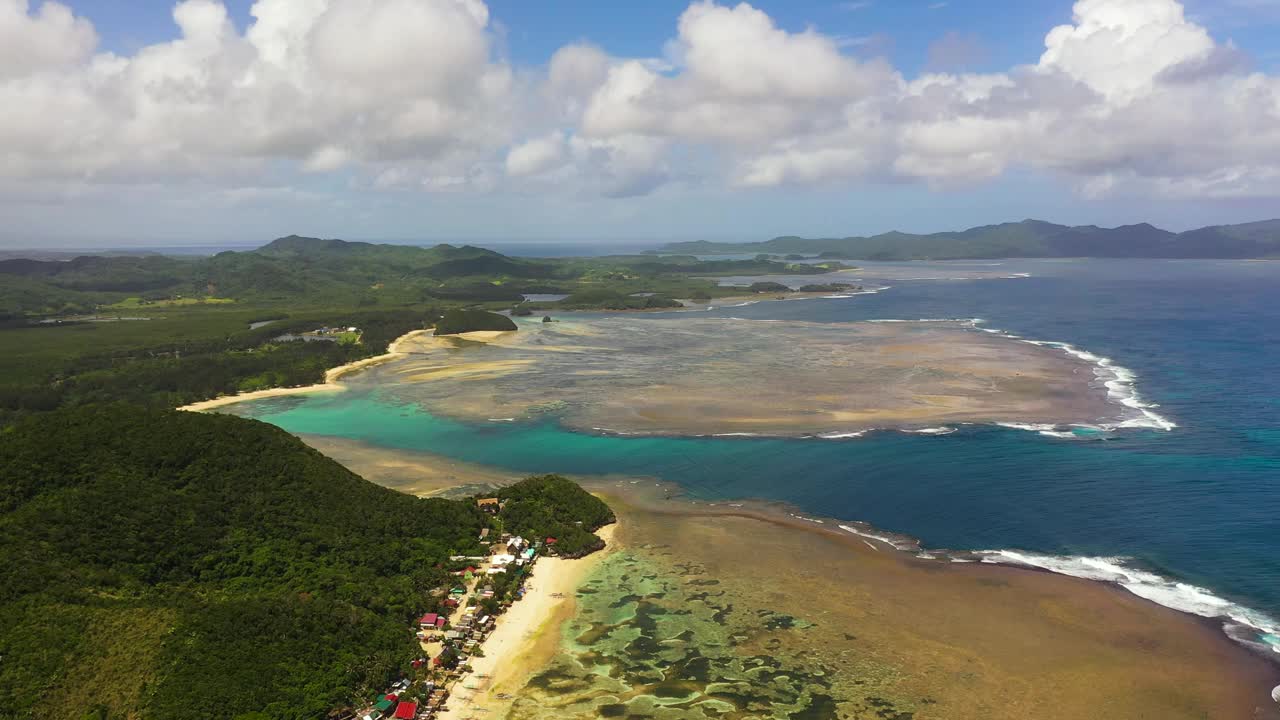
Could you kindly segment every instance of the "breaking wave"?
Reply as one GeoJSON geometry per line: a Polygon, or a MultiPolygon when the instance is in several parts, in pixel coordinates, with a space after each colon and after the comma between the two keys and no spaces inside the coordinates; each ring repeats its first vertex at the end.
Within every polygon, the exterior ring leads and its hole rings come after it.
{"type": "Polygon", "coordinates": [[[1118,557],[1062,556],[1012,550],[955,551],[924,549],[916,539],[882,530],[861,522],[836,523],[839,529],[862,538],[878,541],[922,559],[961,563],[985,563],[1031,568],[1088,580],[1115,584],[1135,595],[1165,607],[1189,614],[1221,621],[1224,633],[1233,640],[1259,651],[1280,654],[1280,621],[1264,613],[1223,598],[1204,588],[1166,577],[1134,566],[1130,559],[1118,557]]]}
{"type": "Polygon", "coordinates": [[[1037,568],[1064,575],[1119,585],[1133,594],[1166,607],[1198,616],[1222,620],[1225,632],[1234,639],[1251,646],[1280,654],[1280,621],[1262,613],[1217,596],[1207,589],[1161,576],[1149,571],[1133,567],[1129,559],[1116,557],[1058,556],[1010,550],[990,550],[974,552],[981,562],[1037,568]]]}

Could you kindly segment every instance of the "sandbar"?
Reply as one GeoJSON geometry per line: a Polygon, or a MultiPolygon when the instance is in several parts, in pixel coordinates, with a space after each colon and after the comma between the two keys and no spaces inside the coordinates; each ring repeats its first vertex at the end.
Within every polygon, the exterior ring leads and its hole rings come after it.
{"type": "Polygon", "coordinates": [[[554,414],[567,426],[578,431],[682,435],[747,434],[797,436],[844,433],[886,428],[909,429],[961,423],[1010,423],[1058,425],[1098,425],[1120,422],[1130,410],[1112,401],[1096,366],[1062,350],[983,331],[964,321],[926,321],[827,323],[760,321],[683,316],[669,320],[624,316],[527,325],[521,331],[480,342],[419,338],[411,355],[363,374],[356,380],[380,385],[404,402],[422,405],[432,413],[473,422],[554,414]]]}

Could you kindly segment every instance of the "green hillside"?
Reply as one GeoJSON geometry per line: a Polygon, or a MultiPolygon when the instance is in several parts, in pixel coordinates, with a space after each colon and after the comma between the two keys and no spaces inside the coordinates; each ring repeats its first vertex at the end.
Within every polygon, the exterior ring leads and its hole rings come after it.
{"type": "MultiPolygon", "coordinates": [[[[241,418],[115,406],[81,407],[34,416],[0,433],[0,717],[125,718],[316,718],[389,685],[419,654],[411,621],[434,602],[430,591],[451,581],[449,556],[478,554],[479,529],[493,522],[469,500],[419,499],[370,484],[274,426],[241,418]]],[[[520,514],[497,519],[537,536],[568,526],[583,536],[613,516],[604,505],[568,481],[553,477],[530,480],[509,492],[521,498],[520,514]]]]}

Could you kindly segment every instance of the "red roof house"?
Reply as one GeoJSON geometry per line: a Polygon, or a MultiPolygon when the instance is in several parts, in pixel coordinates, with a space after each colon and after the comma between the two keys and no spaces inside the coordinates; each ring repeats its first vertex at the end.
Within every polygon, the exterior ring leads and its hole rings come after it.
{"type": "Polygon", "coordinates": [[[547,545],[551,545],[556,544],[557,540],[556,538],[552,537],[548,537],[545,541],[547,545]]]}
{"type": "Polygon", "coordinates": [[[412,702],[400,702],[395,711],[394,716],[397,720],[414,720],[417,710],[417,704],[412,702]]]}
{"type": "Polygon", "coordinates": [[[438,617],[437,613],[427,613],[422,616],[420,620],[420,627],[435,627],[438,617]]]}
{"type": "Polygon", "coordinates": [[[443,628],[446,623],[446,618],[443,616],[437,616],[435,623],[435,628],[443,628]]]}

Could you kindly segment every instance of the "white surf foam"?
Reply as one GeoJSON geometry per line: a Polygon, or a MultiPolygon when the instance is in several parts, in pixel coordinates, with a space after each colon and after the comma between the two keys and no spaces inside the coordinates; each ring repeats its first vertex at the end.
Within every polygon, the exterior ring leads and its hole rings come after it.
{"type": "Polygon", "coordinates": [[[1062,342],[1019,339],[1023,342],[1035,345],[1057,348],[1071,355],[1094,365],[1095,375],[1107,389],[1109,399],[1136,411],[1140,414],[1103,429],[1124,428],[1153,428],[1169,431],[1177,427],[1177,424],[1153,411],[1158,405],[1143,402],[1134,385],[1136,378],[1135,373],[1127,368],[1117,365],[1110,359],[1078,348],[1068,343],[1062,342]]]}
{"type": "Polygon", "coordinates": [[[859,438],[864,436],[867,431],[862,431],[839,433],[828,433],[815,436],[822,439],[840,439],[859,438]]]}
{"type": "Polygon", "coordinates": [[[1070,431],[1045,430],[1038,433],[1048,437],[1052,437],[1062,439],[1077,439],[1078,437],[1074,432],[1070,431]]]}
{"type": "Polygon", "coordinates": [[[645,435],[648,433],[638,432],[631,432],[625,431],[602,427],[592,427],[591,429],[594,431],[610,435],[626,436],[639,435],[645,435]]]}
{"type": "MultiPolygon", "coordinates": [[[[1179,426],[1173,421],[1155,412],[1158,404],[1144,402],[1135,388],[1136,375],[1132,370],[1116,364],[1112,359],[1083,350],[1069,343],[1056,341],[1033,340],[1005,331],[981,326],[985,321],[980,318],[974,318],[970,321],[976,329],[993,334],[997,334],[1029,344],[1058,349],[1070,355],[1093,365],[1095,378],[1107,389],[1108,399],[1138,413],[1115,423],[1098,426],[1094,429],[1111,430],[1122,428],[1150,428],[1169,431],[1179,426]]],[[[1077,437],[1072,433],[1066,432],[1061,427],[1035,428],[1043,434],[1055,437],[1077,437]]],[[[997,423],[1010,427],[1017,427],[1017,424],[997,423]]]]}
{"type": "Polygon", "coordinates": [[[796,513],[786,513],[791,517],[800,520],[813,523],[820,524],[826,524],[823,520],[795,514],[796,513]]]}
{"type": "Polygon", "coordinates": [[[911,543],[907,543],[899,539],[865,530],[852,526],[839,523],[838,527],[842,530],[861,537],[877,540],[899,550],[916,550],[916,545],[911,543]]]}
{"type": "Polygon", "coordinates": [[[1054,424],[1024,423],[1014,422],[996,422],[997,426],[1013,429],[1035,432],[1052,432],[1056,430],[1058,426],[1054,424]]]}
{"type": "Polygon", "coordinates": [[[1080,439],[1080,437],[1073,431],[1054,424],[1007,422],[997,422],[996,425],[1002,427],[1031,432],[1035,432],[1043,436],[1064,439],[1080,439]]]}
{"type": "Polygon", "coordinates": [[[1258,638],[1252,641],[1256,644],[1266,644],[1275,652],[1280,653],[1280,640],[1272,642],[1269,638],[1280,634],[1280,621],[1215,595],[1209,590],[1187,583],[1166,578],[1152,572],[1128,566],[1124,557],[1057,556],[1010,550],[990,550],[973,553],[987,563],[1016,565],[1034,567],[1074,577],[1117,584],[1135,595],[1169,608],[1203,617],[1221,619],[1230,633],[1233,625],[1246,627],[1258,638]]]}
{"type": "Polygon", "coordinates": [[[910,429],[902,430],[902,432],[913,434],[932,435],[934,436],[950,434],[956,432],[955,428],[942,426],[938,427],[934,427],[915,429],[910,429]]]}

